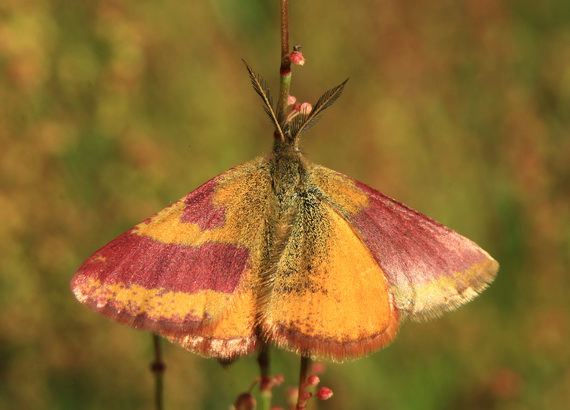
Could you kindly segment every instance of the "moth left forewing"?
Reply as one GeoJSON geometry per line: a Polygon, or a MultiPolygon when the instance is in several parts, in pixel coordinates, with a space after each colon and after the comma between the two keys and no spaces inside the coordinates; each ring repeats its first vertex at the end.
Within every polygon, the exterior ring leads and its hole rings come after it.
{"type": "Polygon", "coordinates": [[[312,176],[339,213],[343,215],[367,247],[386,276],[393,290],[398,308],[413,319],[419,320],[431,318],[458,307],[474,298],[492,282],[498,269],[498,264],[491,256],[472,241],[418,212],[367,186],[344,175],[320,166],[314,166],[312,176]]]}
{"type": "Polygon", "coordinates": [[[125,233],[97,252],[80,267],[72,282],[72,287],[78,299],[95,310],[119,322],[158,333],[197,353],[228,359],[254,351],[257,341],[255,331],[256,305],[256,293],[264,224],[270,186],[269,175],[265,159],[258,159],[232,169],[214,178],[172,205],[125,233]]]}

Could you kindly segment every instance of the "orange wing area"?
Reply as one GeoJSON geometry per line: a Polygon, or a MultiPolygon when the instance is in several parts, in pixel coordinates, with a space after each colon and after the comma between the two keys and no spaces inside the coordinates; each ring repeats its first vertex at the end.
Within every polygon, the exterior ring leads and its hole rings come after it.
{"type": "Polygon", "coordinates": [[[398,309],[414,319],[426,319],[437,316],[473,299],[492,282],[498,270],[498,263],[486,252],[473,242],[441,224],[369,187],[344,175],[320,166],[314,166],[311,171],[311,176],[333,206],[351,225],[385,274],[391,286],[398,309]]]}
{"type": "Polygon", "coordinates": [[[266,214],[271,186],[266,161],[258,159],[239,166],[212,179],[188,195],[122,235],[98,251],[81,266],[72,281],[72,288],[78,300],[113,320],[160,334],[199,354],[227,359],[252,352],[256,346],[255,323],[257,306],[256,293],[264,228],[264,219],[259,217],[266,214]]]}
{"type": "Polygon", "coordinates": [[[315,198],[310,198],[305,202],[300,203],[298,215],[291,229],[291,233],[273,274],[273,289],[268,297],[261,319],[265,337],[282,348],[313,357],[338,361],[362,356],[385,346],[395,337],[399,324],[398,315],[389,285],[381,269],[369,251],[355,233],[347,221],[328,205],[315,198]]]}

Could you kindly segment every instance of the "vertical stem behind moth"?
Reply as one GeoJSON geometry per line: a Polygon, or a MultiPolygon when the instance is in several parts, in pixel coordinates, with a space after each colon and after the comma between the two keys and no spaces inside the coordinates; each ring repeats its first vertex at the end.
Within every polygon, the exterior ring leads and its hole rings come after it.
{"type": "Polygon", "coordinates": [[[289,4],[288,0],[281,0],[280,2],[281,52],[280,75],[280,84],[279,97],[277,105],[277,116],[281,125],[286,117],[287,104],[290,93],[291,75],[291,62],[289,56],[289,4]]]}
{"type": "Polygon", "coordinates": [[[270,373],[270,360],[269,347],[264,343],[260,348],[259,354],[257,360],[259,365],[260,371],[260,389],[262,404],[262,410],[269,410],[271,406],[272,394],[272,379],[270,373]]]}
{"type": "Polygon", "coordinates": [[[163,376],[166,366],[162,358],[162,354],[160,336],[154,333],[152,334],[153,342],[154,356],[154,360],[151,364],[151,370],[154,376],[155,380],[155,410],[163,410],[163,376]]]}
{"type": "Polygon", "coordinates": [[[298,398],[297,403],[296,410],[303,410],[306,408],[307,394],[307,378],[308,370],[311,361],[310,357],[305,356],[301,356],[300,367],[299,383],[298,390],[298,398]]]}

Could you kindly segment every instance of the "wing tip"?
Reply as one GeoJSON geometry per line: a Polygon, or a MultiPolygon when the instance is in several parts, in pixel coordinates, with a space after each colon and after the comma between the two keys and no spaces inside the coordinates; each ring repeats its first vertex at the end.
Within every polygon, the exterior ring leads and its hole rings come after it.
{"type": "Polygon", "coordinates": [[[405,309],[407,317],[415,321],[428,321],[439,317],[446,313],[454,310],[471,301],[477,297],[492,284],[496,277],[499,270],[499,263],[486,252],[482,250],[486,257],[483,261],[473,265],[466,271],[467,277],[463,282],[461,275],[458,275],[456,285],[445,290],[451,295],[441,299],[439,303],[430,306],[428,302],[416,307],[412,304],[411,308],[405,309]]]}

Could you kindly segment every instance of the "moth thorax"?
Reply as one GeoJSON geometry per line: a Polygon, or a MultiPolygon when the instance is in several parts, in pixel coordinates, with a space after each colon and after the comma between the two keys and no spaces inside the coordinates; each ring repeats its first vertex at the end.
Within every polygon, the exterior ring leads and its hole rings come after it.
{"type": "Polygon", "coordinates": [[[284,150],[275,152],[270,162],[273,189],[280,203],[281,202],[288,202],[295,197],[297,193],[302,192],[306,184],[307,166],[306,161],[299,151],[291,150],[284,150]]]}

